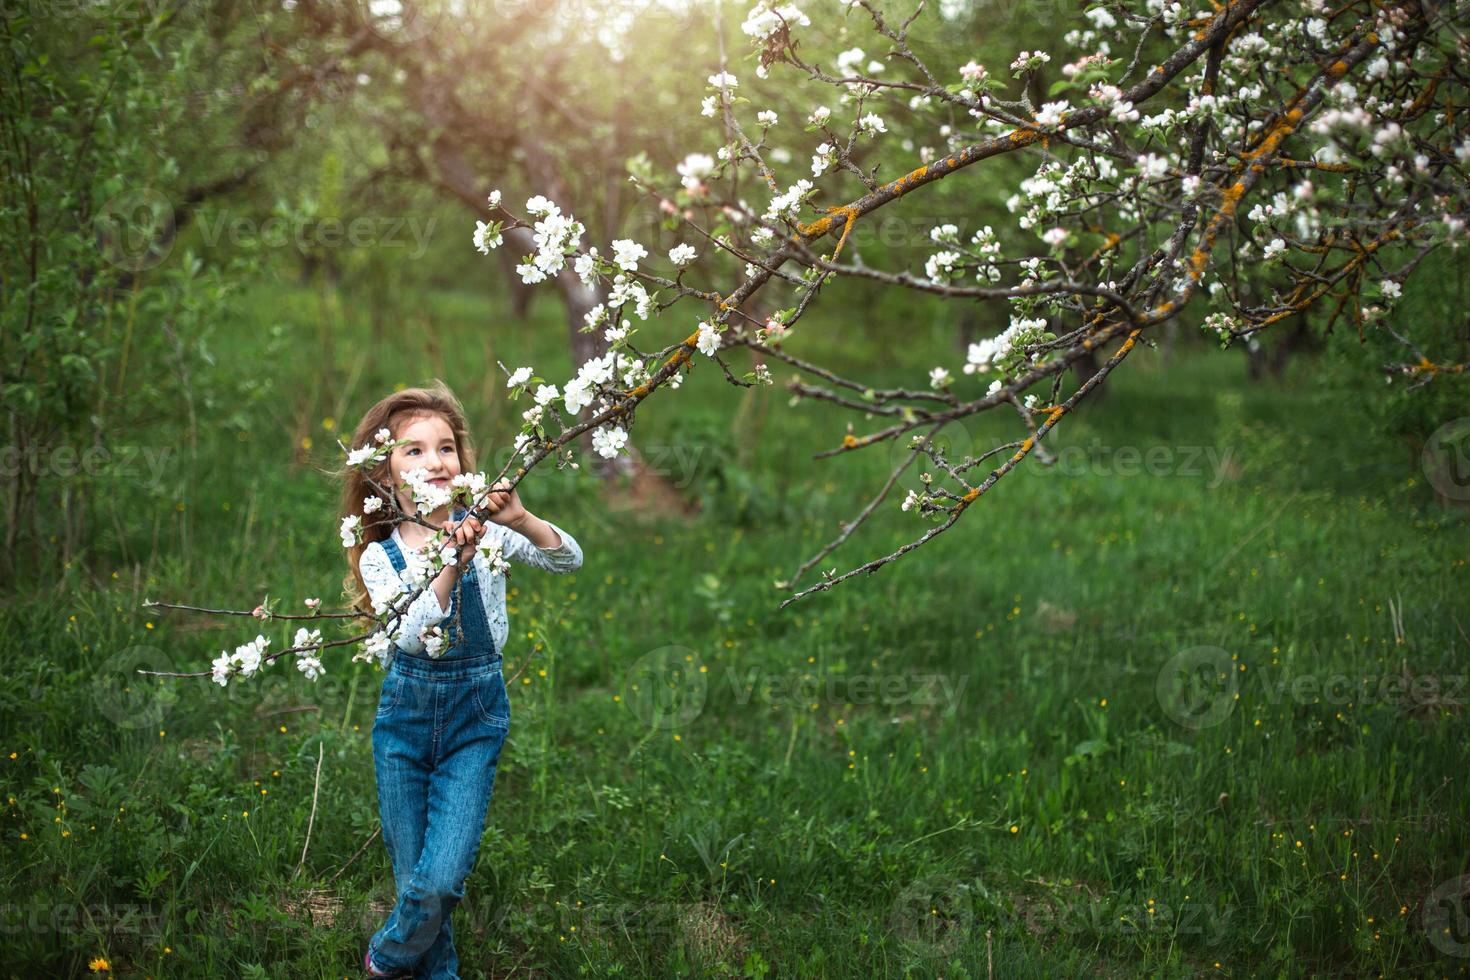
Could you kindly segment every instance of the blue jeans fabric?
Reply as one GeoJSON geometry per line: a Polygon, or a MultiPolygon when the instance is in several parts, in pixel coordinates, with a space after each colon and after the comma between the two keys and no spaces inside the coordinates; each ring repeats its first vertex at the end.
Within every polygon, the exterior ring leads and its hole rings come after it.
{"type": "MultiPolygon", "coordinates": [[[[372,736],[382,831],[395,876],[397,904],[368,945],[375,966],[387,971],[412,969],[415,978],[458,978],[458,963],[450,920],[452,911],[464,896],[464,882],[476,862],[501,749],[509,729],[510,711],[499,652],[494,647],[472,564],[462,574],[443,627],[453,640],[438,658],[410,654],[396,648],[383,684],[372,736]],[[462,632],[451,629],[458,610],[462,632]]],[[[407,563],[391,538],[383,543],[399,572],[407,563]]]]}

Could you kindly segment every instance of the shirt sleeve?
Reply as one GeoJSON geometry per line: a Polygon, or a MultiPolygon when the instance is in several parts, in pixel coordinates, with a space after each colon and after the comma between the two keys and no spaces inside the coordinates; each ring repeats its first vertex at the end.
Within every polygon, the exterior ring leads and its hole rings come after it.
{"type": "Polygon", "coordinates": [[[574,572],[582,566],[583,554],[579,544],[571,535],[551,521],[544,521],[561,537],[561,545],[551,548],[541,548],[523,534],[503,525],[498,525],[502,530],[502,555],[507,560],[514,560],[552,573],[563,574],[574,572]]]}
{"type": "MultiPolygon", "coordinates": [[[[422,654],[425,647],[419,636],[421,631],[439,623],[448,617],[450,609],[441,608],[437,595],[431,587],[426,587],[402,614],[389,635],[399,647],[410,654],[422,654]]],[[[409,590],[408,585],[401,580],[386,551],[380,544],[375,542],[363,551],[359,563],[359,568],[373,604],[374,611],[380,613],[387,609],[393,597],[409,590]]]]}

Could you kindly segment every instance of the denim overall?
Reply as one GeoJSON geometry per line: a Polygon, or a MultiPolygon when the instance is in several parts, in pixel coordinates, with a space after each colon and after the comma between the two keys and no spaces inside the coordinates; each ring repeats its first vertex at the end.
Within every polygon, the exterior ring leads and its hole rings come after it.
{"type": "MultiPolygon", "coordinates": [[[[450,613],[440,626],[448,636],[440,658],[415,655],[395,647],[383,685],[372,734],[382,833],[393,867],[398,901],[385,923],[372,937],[369,948],[374,965],[384,971],[412,970],[414,978],[459,978],[450,920],[453,909],[464,896],[463,884],[476,861],[500,753],[509,728],[510,708],[501,668],[502,657],[494,646],[473,563],[467,563],[451,598],[450,613]],[[460,613],[460,633],[454,630],[455,613],[460,613]]],[[[400,574],[408,564],[392,537],[381,541],[400,574]]],[[[464,510],[455,508],[456,521],[464,510]]]]}

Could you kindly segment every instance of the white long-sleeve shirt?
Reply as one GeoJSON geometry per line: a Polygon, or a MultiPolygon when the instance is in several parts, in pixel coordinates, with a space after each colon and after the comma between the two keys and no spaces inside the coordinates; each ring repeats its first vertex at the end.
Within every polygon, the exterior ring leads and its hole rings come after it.
{"type": "MultiPolygon", "coordinates": [[[[561,537],[561,544],[553,548],[541,548],[524,535],[503,525],[486,522],[483,540],[492,544],[499,539],[503,558],[558,574],[574,573],[582,564],[583,554],[580,546],[572,536],[551,521],[545,521],[561,537]]],[[[360,558],[359,568],[375,610],[382,610],[398,593],[412,591],[407,579],[428,565],[420,553],[406,546],[396,526],[390,534],[409,566],[401,578],[383,544],[375,540],[365,548],[360,558]]],[[[451,610],[440,606],[437,594],[430,585],[414,600],[390,633],[398,637],[396,646],[412,654],[422,655],[425,647],[419,636],[422,631],[447,619],[451,610]]],[[[502,652],[509,634],[504,575],[492,574],[487,560],[476,553],[473,560],[482,600],[497,652],[502,652]]],[[[393,650],[391,645],[378,657],[382,666],[388,669],[393,650]]]]}

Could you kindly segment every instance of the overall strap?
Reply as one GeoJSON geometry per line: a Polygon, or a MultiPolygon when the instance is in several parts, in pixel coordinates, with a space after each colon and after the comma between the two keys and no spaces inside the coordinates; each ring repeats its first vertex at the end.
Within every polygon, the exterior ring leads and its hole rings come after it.
{"type": "Polygon", "coordinates": [[[388,555],[396,571],[401,574],[407,568],[407,564],[406,560],[397,544],[390,534],[390,536],[381,540],[380,543],[388,555]]]}
{"type": "MultiPolygon", "coordinates": [[[[397,544],[390,535],[379,542],[388,555],[395,570],[401,575],[407,566],[406,560],[397,544]]],[[[396,643],[390,642],[389,646],[380,656],[380,662],[385,671],[389,668],[391,663],[399,648],[396,643]]]]}

